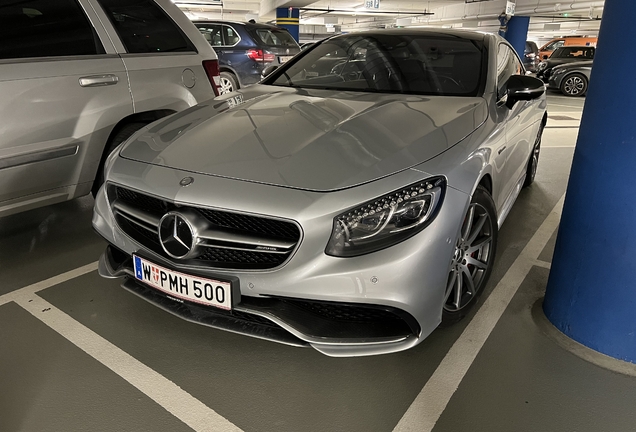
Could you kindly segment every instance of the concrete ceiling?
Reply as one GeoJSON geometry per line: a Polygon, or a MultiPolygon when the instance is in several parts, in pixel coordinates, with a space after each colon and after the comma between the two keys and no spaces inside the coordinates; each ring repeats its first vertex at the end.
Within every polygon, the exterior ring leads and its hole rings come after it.
{"type": "MultiPolygon", "coordinates": [[[[363,0],[192,0],[174,1],[192,18],[223,19],[243,21],[251,18],[261,22],[273,22],[275,18],[275,7],[301,7],[301,39],[323,38],[329,35],[328,30],[353,31],[396,26],[396,19],[400,19],[397,24],[403,26],[461,27],[467,29],[496,32],[499,25],[497,17],[505,8],[506,0],[486,0],[482,1],[468,0],[381,0],[379,9],[365,9],[363,0]]],[[[604,1],[570,0],[516,0],[517,15],[531,16],[531,22],[529,38],[540,42],[556,36],[571,35],[597,35],[600,24],[604,1]]]]}

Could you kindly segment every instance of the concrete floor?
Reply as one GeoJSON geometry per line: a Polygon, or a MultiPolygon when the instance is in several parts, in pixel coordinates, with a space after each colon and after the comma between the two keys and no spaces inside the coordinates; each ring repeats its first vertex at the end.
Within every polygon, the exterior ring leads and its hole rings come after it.
{"type": "Polygon", "coordinates": [[[537,321],[537,305],[544,293],[558,219],[558,204],[564,194],[584,100],[549,95],[550,121],[546,130],[536,184],[522,192],[500,233],[498,255],[492,277],[473,314],[456,326],[437,330],[415,349],[391,355],[348,359],[332,359],[310,349],[294,348],[206,328],[177,319],[118,287],[118,282],[101,279],[93,269],[105,245],[90,227],[92,199],[86,198],[0,219],[0,431],[171,431],[192,430],[263,432],[306,431],[499,431],[634,431],[636,412],[631,408],[636,397],[636,379],[602,369],[568,352],[546,335],[537,321]],[[474,341],[482,338],[485,344],[474,347],[474,341]],[[455,373],[458,364],[465,364],[465,370],[455,373]],[[491,322],[492,332],[482,330],[491,322]]]}

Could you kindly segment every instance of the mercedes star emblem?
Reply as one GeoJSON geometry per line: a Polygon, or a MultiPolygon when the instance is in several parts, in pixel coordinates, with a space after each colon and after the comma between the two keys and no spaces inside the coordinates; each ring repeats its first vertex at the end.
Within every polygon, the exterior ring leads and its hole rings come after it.
{"type": "Polygon", "coordinates": [[[162,247],[167,254],[174,258],[181,259],[191,257],[195,248],[197,239],[192,226],[188,219],[179,213],[175,212],[169,212],[162,217],[159,224],[159,239],[162,247]]]}
{"type": "Polygon", "coordinates": [[[182,187],[186,187],[193,183],[194,182],[194,178],[192,177],[184,177],[179,183],[182,187]]]}

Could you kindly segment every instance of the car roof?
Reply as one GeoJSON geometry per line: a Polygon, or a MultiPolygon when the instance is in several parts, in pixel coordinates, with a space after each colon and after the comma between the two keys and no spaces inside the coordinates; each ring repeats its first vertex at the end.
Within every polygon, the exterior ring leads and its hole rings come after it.
{"type": "Polygon", "coordinates": [[[368,35],[395,35],[397,36],[407,34],[420,35],[453,36],[467,39],[478,40],[483,40],[489,35],[485,33],[473,31],[448,29],[430,28],[404,28],[400,29],[382,29],[351,33],[335,36],[334,38],[361,34],[368,35]]]}
{"type": "Polygon", "coordinates": [[[557,49],[561,50],[562,49],[574,49],[581,48],[590,49],[595,49],[595,47],[590,45],[569,45],[567,46],[563,46],[557,49]]]}
{"type": "Polygon", "coordinates": [[[192,22],[195,24],[205,24],[209,23],[222,24],[228,24],[248,26],[257,28],[278,29],[282,28],[277,26],[263,23],[253,23],[240,21],[222,20],[197,20],[192,22]]]}

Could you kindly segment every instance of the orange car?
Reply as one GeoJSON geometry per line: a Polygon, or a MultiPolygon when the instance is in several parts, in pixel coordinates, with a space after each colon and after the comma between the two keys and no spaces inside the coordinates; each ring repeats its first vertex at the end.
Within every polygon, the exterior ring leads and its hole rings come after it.
{"type": "Polygon", "coordinates": [[[543,46],[539,50],[539,58],[543,60],[548,59],[556,49],[565,46],[596,46],[597,42],[597,37],[577,37],[567,37],[557,38],[550,41],[543,46]]]}

